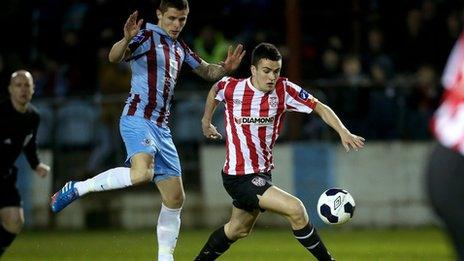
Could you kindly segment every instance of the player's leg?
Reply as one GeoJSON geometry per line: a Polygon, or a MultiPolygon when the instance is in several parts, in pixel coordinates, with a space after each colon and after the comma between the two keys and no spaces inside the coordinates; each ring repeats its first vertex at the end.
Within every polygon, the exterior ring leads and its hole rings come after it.
{"type": "Polygon", "coordinates": [[[253,174],[241,176],[229,175],[222,172],[223,185],[227,192],[233,200],[233,206],[232,213],[229,223],[213,232],[198,256],[196,260],[213,260],[219,256],[228,249],[230,245],[238,239],[245,237],[249,234],[260,212],[265,210],[260,208],[259,204],[258,195],[262,195],[268,188],[272,186],[271,181],[271,176],[269,173],[261,174],[253,174]]]}
{"type": "Polygon", "coordinates": [[[78,198],[88,193],[93,192],[104,191],[123,188],[130,186],[148,182],[153,178],[153,156],[146,153],[136,153],[132,158],[131,168],[121,167],[110,169],[84,181],[77,182],[75,181],[71,181],[65,184],[63,188],[52,196],[51,206],[53,212],[58,212],[78,198]]]}
{"type": "Polygon", "coordinates": [[[256,209],[251,212],[241,209],[234,207],[232,209],[232,214],[229,222],[224,226],[224,230],[226,235],[230,240],[235,241],[239,239],[247,237],[250,233],[258,217],[259,217],[260,211],[256,209]]]}
{"type": "Polygon", "coordinates": [[[181,177],[169,177],[155,182],[160,192],[162,199],[162,204],[158,219],[156,230],[157,231],[158,251],[158,260],[173,260],[173,255],[179,233],[181,221],[180,216],[183,203],[185,196],[181,177]]]}
{"type": "Polygon", "coordinates": [[[16,236],[21,230],[24,223],[24,217],[23,210],[21,206],[21,199],[18,191],[16,185],[16,180],[17,170],[14,166],[13,168],[9,170],[9,173],[0,175],[0,245],[0,257],[11,243],[12,243],[16,236]]]}
{"type": "Polygon", "coordinates": [[[233,206],[231,218],[229,222],[223,226],[214,231],[210,236],[208,240],[203,247],[198,255],[194,260],[214,260],[217,258],[227,250],[229,249],[230,245],[239,239],[246,237],[251,231],[260,213],[257,209],[251,212],[247,211],[234,207],[233,206]]]}
{"type": "Polygon", "coordinates": [[[126,164],[130,163],[131,167],[119,167],[108,170],[99,174],[94,177],[81,182],[71,181],[65,184],[63,188],[52,196],[51,207],[53,212],[58,212],[75,200],[90,192],[104,191],[122,188],[150,181],[153,177],[153,172],[154,156],[158,149],[154,140],[153,135],[149,121],[141,118],[127,116],[120,119],[120,131],[127,150],[127,155],[126,164]]]}
{"type": "Polygon", "coordinates": [[[154,170],[155,175],[154,180],[162,198],[162,206],[159,214],[157,226],[158,256],[158,260],[173,260],[173,254],[179,233],[181,221],[180,215],[185,196],[184,189],[182,183],[180,161],[176,148],[173,142],[169,128],[154,126],[152,127],[154,139],[159,149],[156,158],[154,170]]]}
{"type": "Polygon", "coordinates": [[[151,127],[152,123],[142,118],[126,116],[121,118],[120,123],[120,132],[126,148],[127,153],[126,164],[130,165],[130,169],[126,167],[120,167],[111,169],[101,173],[92,178],[82,182],[77,182],[75,185],[80,197],[90,192],[111,190],[145,183],[153,179],[154,156],[158,150],[151,127]]]}
{"type": "Polygon", "coordinates": [[[154,162],[153,155],[144,152],[135,154],[131,159],[131,168],[123,167],[119,167],[107,170],[91,178],[81,182],[76,182],[74,186],[75,186],[80,197],[90,192],[94,192],[111,190],[146,183],[153,179],[153,166],[154,162]]]}
{"type": "Polygon", "coordinates": [[[14,240],[16,236],[21,230],[23,226],[24,222],[24,218],[23,209],[20,207],[12,206],[14,207],[4,207],[0,209],[0,218],[1,222],[0,229],[0,258],[2,255],[11,244],[14,240]]]}
{"type": "Polygon", "coordinates": [[[316,230],[309,221],[309,219],[305,208],[303,204],[299,199],[275,186],[272,186],[264,192],[263,196],[258,196],[259,200],[259,204],[261,208],[275,212],[284,216],[288,219],[291,225],[295,238],[319,260],[333,260],[319,236],[316,230]]]}
{"type": "Polygon", "coordinates": [[[454,245],[457,256],[457,260],[464,261],[464,210],[462,207],[462,201],[464,198],[464,174],[464,157],[458,153],[437,144],[429,158],[429,162],[427,170],[427,181],[428,193],[431,204],[439,217],[443,220],[446,229],[454,245]]]}

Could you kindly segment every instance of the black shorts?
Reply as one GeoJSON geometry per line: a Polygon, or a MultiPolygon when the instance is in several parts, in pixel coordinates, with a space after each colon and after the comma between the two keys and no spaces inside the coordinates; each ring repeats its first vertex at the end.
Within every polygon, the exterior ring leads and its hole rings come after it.
{"type": "Polygon", "coordinates": [[[262,195],[269,187],[273,186],[272,181],[272,177],[270,172],[264,173],[258,173],[238,176],[232,175],[228,175],[223,172],[222,173],[223,184],[226,190],[233,200],[233,205],[238,208],[249,212],[253,212],[254,210],[258,209],[262,212],[266,211],[259,207],[259,200],[257,195],[262,195]]]}
{"type": "Polygon", "coordinates": [[[15,168],[5,173],[0,173],[0,208],[9,207],[21,207],[21,200],[16,184],[17,170],[15,168]]]}

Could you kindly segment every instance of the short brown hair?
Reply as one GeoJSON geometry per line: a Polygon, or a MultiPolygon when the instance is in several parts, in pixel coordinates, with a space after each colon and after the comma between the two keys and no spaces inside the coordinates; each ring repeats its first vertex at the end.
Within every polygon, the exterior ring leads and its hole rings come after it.
{"type": "Polygon", "coordinates": [[[276,46],[272,44],[268,43],[261,43],[255,47],[252,53],[251,63],[252,65],[257,66],[260,60],[263,59],[268,59],[272,61],[278,61],[282,59],[282,56],[276,46]]]}
{"type": "Polygon", "coordinates": [[[178,10],[184,10],[189,8],[189,5],[187,0],[161,0],[160,4],[158,8],[161,12],[161,13],[165,13],[169,7],[174,8],[178,10]]]}

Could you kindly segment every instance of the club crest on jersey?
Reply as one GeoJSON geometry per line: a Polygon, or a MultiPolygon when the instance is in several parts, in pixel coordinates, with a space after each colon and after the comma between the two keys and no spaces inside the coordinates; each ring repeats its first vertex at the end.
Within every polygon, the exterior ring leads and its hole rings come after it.
{"type": "Polygon", "coordinates": [[[233,99],[233,103],[238,105],[242,104],[242,101],[239,99],[233,99]]]}
{"type": "Polygon", "coordinates": [[[274,108],[278,106],[278,97],[272,96],[270,97],[269,98],[269,106],[273,108],[274,108]]]}
{"type": "Polygon", "coordinates": [[[175,49],[175,50],[177,54],[177,55],[181,56],[182,54],[182,49],[181,48],[177,46],[175,49]]]}
{"type": "Polygon", "coordinates": [[[266,184],[266,180],[260,177],[254,177],[251,181],[253,185],[258,186],[256,187],[261,187],[265,185],[266,184]]]}
{"type": "Polygon", "coordinates": [[[310,95],[308,92],[303,89],[301,89],[301,91],[299,93],[299,97],[304,100],[305,100],[305,101],[309,99],[310,95]]]}
{"type": "Polygon", "coordinates": [[[151,139],[147,138],[145,139],[141,142],[142,144],[142,145],[146,146],[150,146],[154,145],[154,141],[151,139]]]}
{"type": "Polygon", "coordinates": [[[235,117],[235,123],[239,125],[258,125],[263,126],[272,125],[274,122],[274,117],[243,117],[239,118],[235,117]]]}

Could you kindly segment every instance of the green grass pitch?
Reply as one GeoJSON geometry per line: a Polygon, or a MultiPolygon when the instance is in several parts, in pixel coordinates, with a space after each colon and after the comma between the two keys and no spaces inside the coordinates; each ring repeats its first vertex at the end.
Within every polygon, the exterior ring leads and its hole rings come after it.
{"type": "MultiPolygon", "coordinates": [[[[153,231],[139,231],[105,230],[103,231],[25,231],[18,236],[16,240],[3,257],[1,261],[18,260],[120,260],[155,260],[155,250],[156,244],[153,231]]],[[[453,252],[445,235],[439,230],[434,228],[381,230],[342,230],[330,228],[319,231],[327,246],[336,259],[341,261],[356,260],[438,260],[445,261],[454,259],[453,252]]],[[[234,244],[219,260],[315,260],[293,237],[290,230],[261,228],[256,228],[249,237],[234,244]]],[[[185,229],[181,231],[175,254],[175,260],[193,260],[212,230],[191,230],[185,229]]]]}

